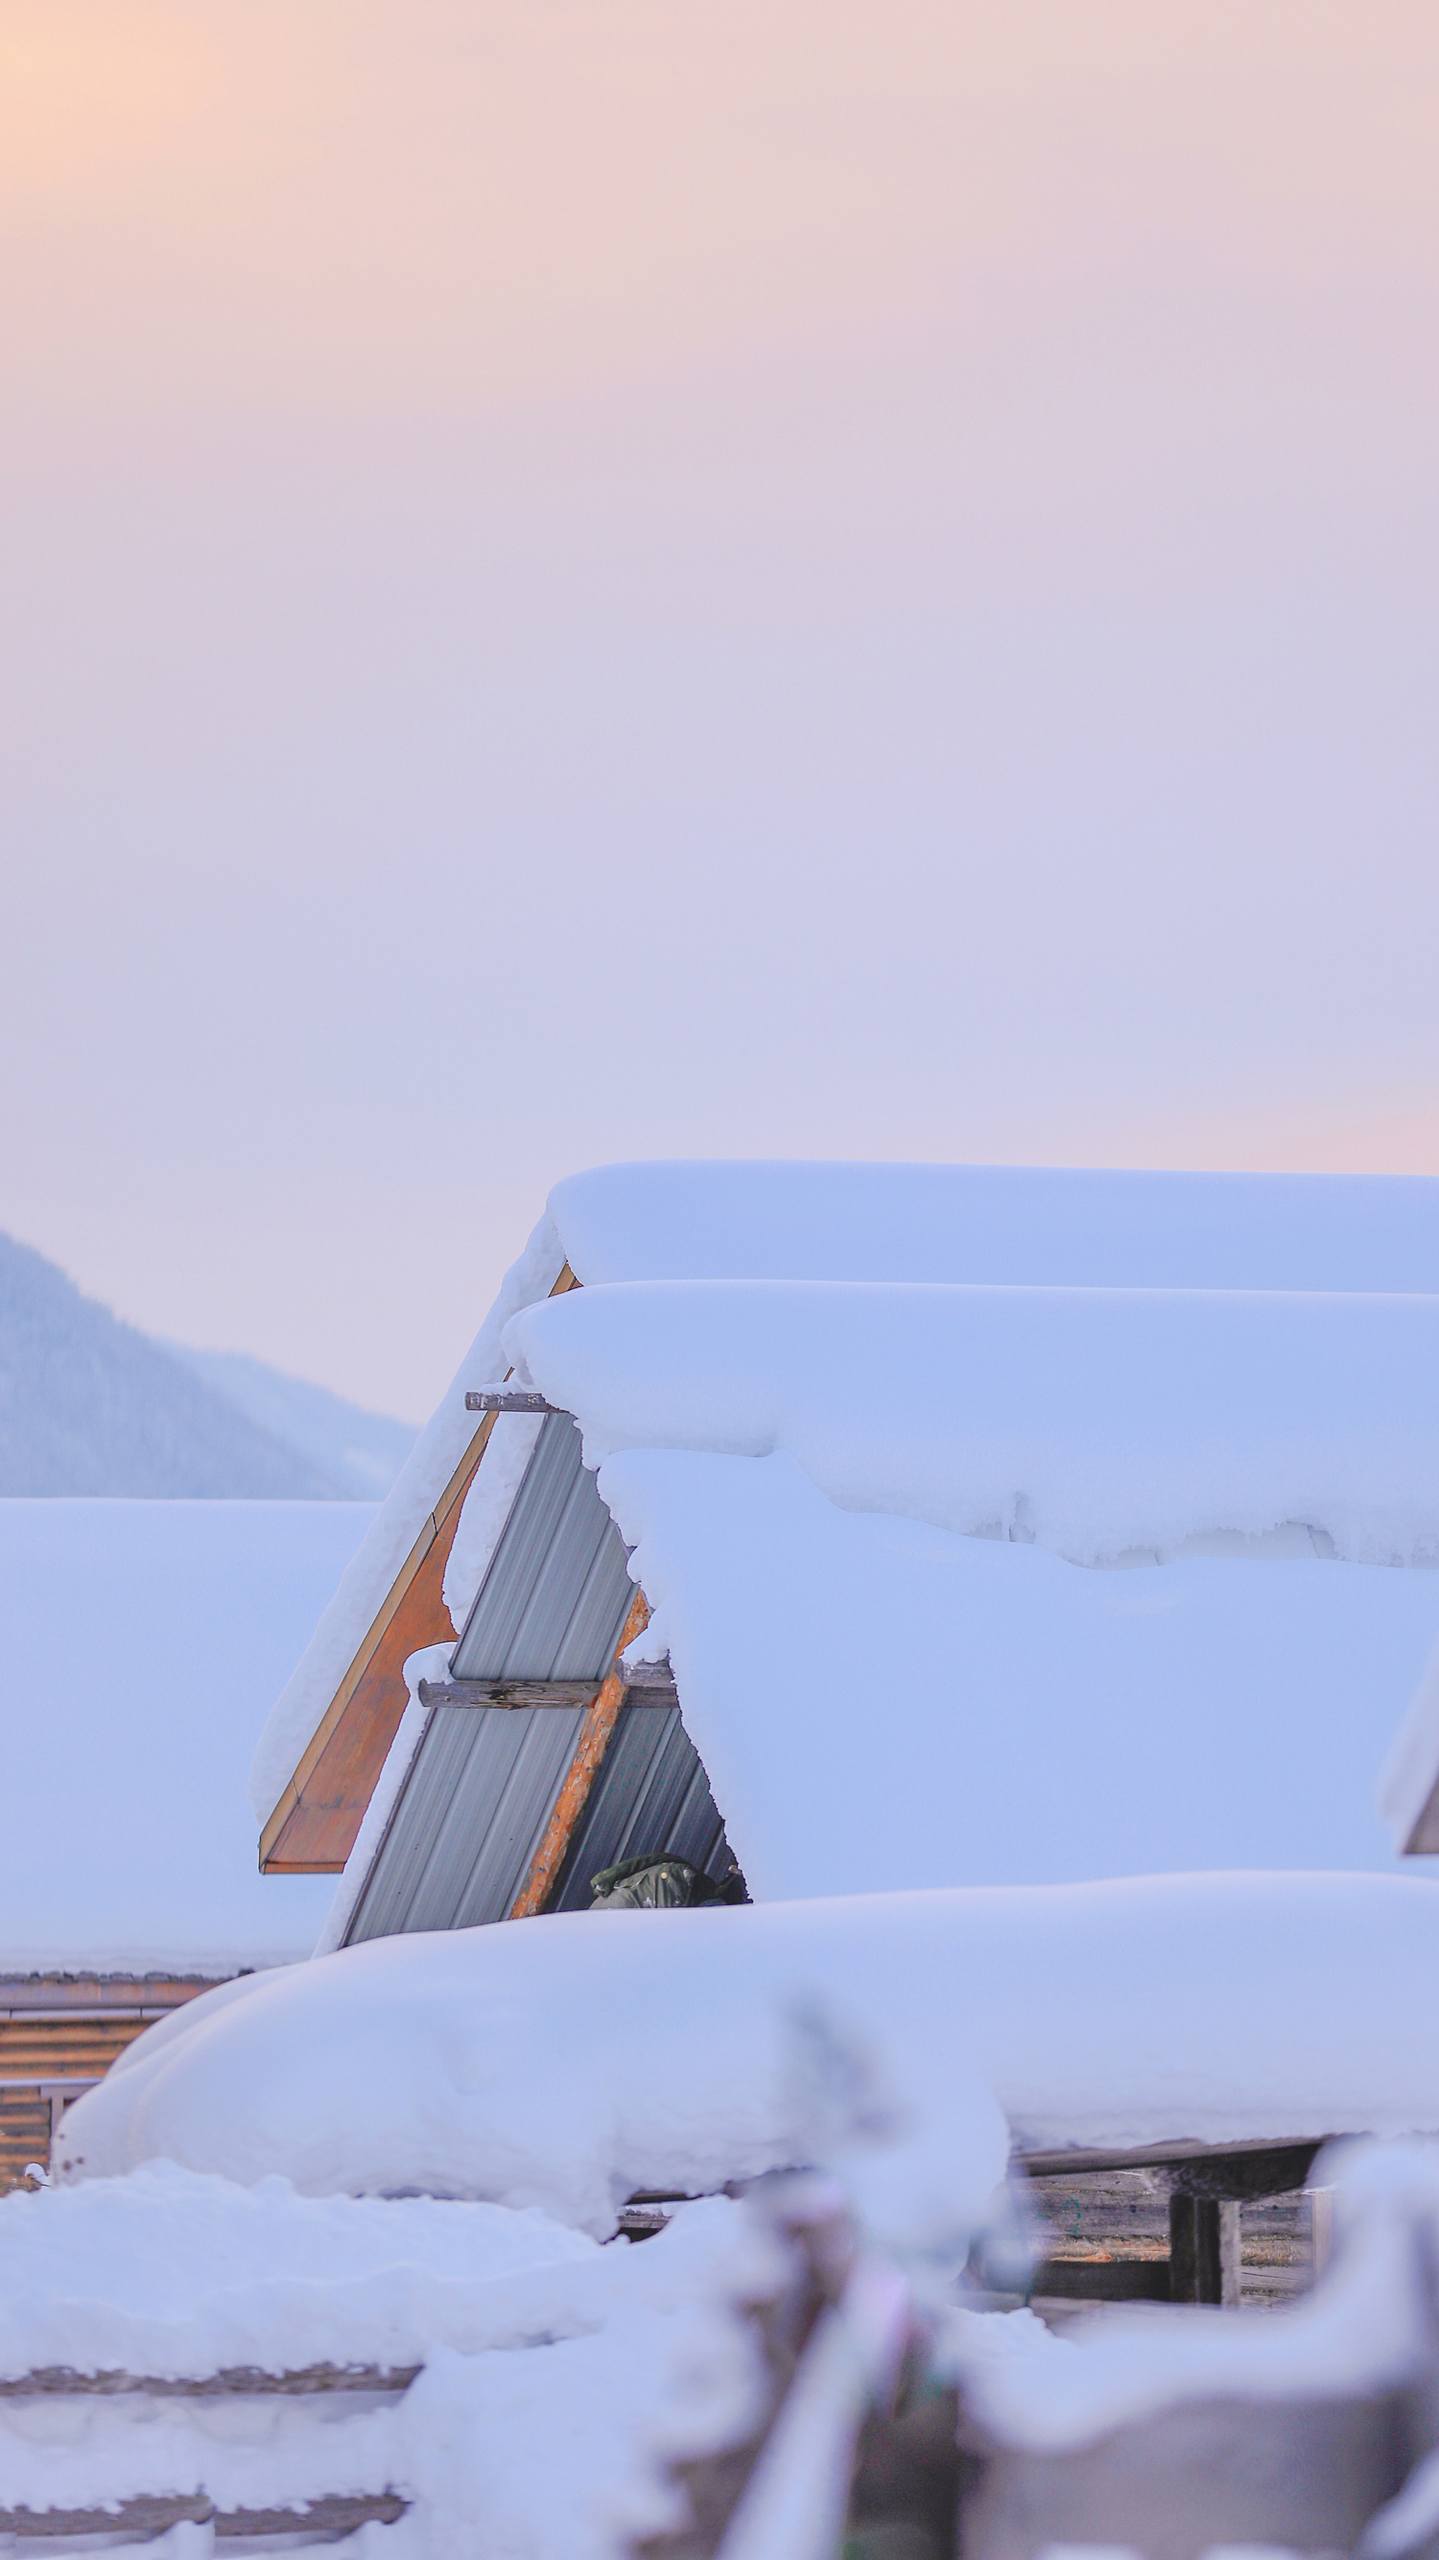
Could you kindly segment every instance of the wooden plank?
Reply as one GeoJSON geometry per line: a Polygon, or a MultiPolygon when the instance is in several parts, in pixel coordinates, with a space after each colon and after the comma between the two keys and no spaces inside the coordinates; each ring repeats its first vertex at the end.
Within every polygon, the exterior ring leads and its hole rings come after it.
{"type": "Polygon", "coordinates": [[[1208,2145],[1196,2140],[1172,2140],[1148,2145],[1017,2152],[1018,2162],[1030,2177],[1068,2176],[1107,2170],[1180,2167],[1198,2163],[1249,2162],[1270,2154],[1290,2154],[1307,2147],[1317,2151],[1330,2136],[1312,2137],[1288,2136],[1269,2142],[1208,2145]]]}
{"type": "Polygon", "coordinates": [[[598,1687],[595,1680],[457,1679],[441,1681],[421,1681],[418,1693],[423,1706],[475,1709],[573,1708],[590,1706],[598,1687]]]}
{"type": "Polygon", "coordinates": [[[110,2013],[148,2017],[159,2015],[229,1978],[229,1974],[147,1975],[117,1973],[113,1975],[54,1975],[0,1976],[0,2017],[27,2014],[110,2013]]]}
{"type": "Polygon", "coordinates": [[[509,1916],[517,1919],[542,1911],[556,1883],[575,1828],[599,1770],[626,1696],[627,1681],[619,1666],[619,1655],[648,1625],[649,1609],[642,1593],[636,1592],[620,1634],[613,1666],[585,1714],[575,1750],[539,1846],[509,1916]]]}
{"type": "Polygon", "coordinates": [[[1239,2203],[1207,2195],[1194,2195],[1178,2190],[1171,2194],[1169,2206],[1170,2242],[1169,2275],[1170,2298],[1174,2303],[1233,2304],[1239,2299],[1239,2203]]]}
{"type": "Polygon", "coordinates": [[[1192,2197],[1207,2197],[1233,2201],[1254,2201],[1303,2190],[1321,2145],[1315,2142],[1236,2153],[1202,2154],[1176,2165],[1173,2173],[1176,2190],[1192,2197]]]}
{"type": "Polygon", "coordinates": [[[189,2495],[133,2496],[109,2505],[35,2510],[25,2506],[0,2508],[0,2533],[26,2540],[52,2540],[66,2535],[157,2536],[183,2523],[210,2523],[217,2539],[305,2534],[308,2540],[352,2532],[369,2523],[392,2524],[407,2512],[407,2501],[394,2493],[319,2497],[302,2506],[218,2510],[203,2491],[189,2495]]]}
{"type": "Polygon", "coordinates": [[[340,2366],[324,2363],[278,2373],[248,2366],[222,2369],[202,2377],[163,2377],[110,2369],[89,2373],[58,2366],[38,2368],[20,2376],[0,2378],[0,2398],[63,2397],[110,2397],[136,2394],[169,2398],[208,2398],[233,2395],[286,2397],[354,2393],[403,2393],[416,2378],[421,2367],[340,2366]]]}
{"type": "MultiPolygon", "coordinates": [[[[340,1872],[345,1864],[407,1703],[402,1666],[411,1653],[450,1638],[453,1631],[443,1600],[444,1574],[463,1502],[488,1442],[496,1416],[484,1414],[443,1494],[422,1523],[408,1555],[261,1834],[260,1865],[264,1872],[340,1872]]],[[[564,1294],[578,1283],[566,1264],[549,1294],[564,1294]]]]}
{"type": "Polygon", "coordinates": [[[497,1385],[466,1391],[465,1408],[475,1413],[490,1414],[548,1415],[562,1409],[552,1405],[540,1392],[506,1385],[497,1385]]]}
{"type": "MultiPolygon", "coordinates": [[[[456,1679],[443,1681],[421,1681],[418,1694],[425,1707],[490,1708],[508,1709],[589,1707],[598,1692],[595,1680],[456,1679]]],[[[625,1692],[628,1703],[667,1710],[675,1705],[676,1697],[672,1679],[636,1683],[625,1677],[625,1692]]]]}

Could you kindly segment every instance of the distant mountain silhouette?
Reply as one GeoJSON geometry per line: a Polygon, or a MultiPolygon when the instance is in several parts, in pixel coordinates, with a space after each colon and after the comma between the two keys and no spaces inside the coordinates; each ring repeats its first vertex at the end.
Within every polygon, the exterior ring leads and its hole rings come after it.
{"type": "Polygon", "coordinates": [[[238,1354],[195,1352],[155,1341],[82,1294],[59,1268],[34,1250],[0,1233],[0,1495],[375,1499],[384,1493],[414,1437],[411,1430],[238,1354]]]}
{"type": "Polygon", "coordinates": [[[253,1422],[339,1480],[353,1497],[380,1500],[388,1491],[416,1436],[413,1426],[366,1410],[330,1391],[277,1370],[245,1353],[201,1351],[167,1341],[163,1347],[253,1422]]]}

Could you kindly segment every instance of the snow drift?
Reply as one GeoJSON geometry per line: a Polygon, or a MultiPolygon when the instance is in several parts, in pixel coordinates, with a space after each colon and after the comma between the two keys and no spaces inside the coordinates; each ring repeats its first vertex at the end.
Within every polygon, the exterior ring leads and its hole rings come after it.
{"type": "Polygon", "coordinates": [[[706,1911],[548,1917],[487,1929],[371,1942],[271,1977],[223,1986],[148,2032],[64,2121],[57,2164],[65,2180],[119,2174],[161,2157],[247,2183],[279,2171],[309,2194],[423,2191],[539,2208],[596,2236],[613,2231],[619,2206],[635,2190],[698,2192],[810,2155],[817,2143],[814,2025],[861,2052],[953,2143],[955,2197],[979,2203],[1001,2173],[1005,2144],[989,2087],[1023,2152],[1439,2131],[1439,2055],[1417,2034],[1439,1966],[1439,1897],[1422,1881],[1366,1877],[1235,1875],[997,1891],[976,1890],[706,1911]]]}

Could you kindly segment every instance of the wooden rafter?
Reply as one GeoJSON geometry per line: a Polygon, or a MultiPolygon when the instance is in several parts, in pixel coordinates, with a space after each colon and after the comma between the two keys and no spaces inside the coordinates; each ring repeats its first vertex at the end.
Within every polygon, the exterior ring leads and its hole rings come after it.
{"type": "MultiPolygon", "coordinates": [[[[444,1574],[463,1504],[493,1430],[495,1413],[483,1414],[442,1495],[425,1518],[404,1561],[262,1831],[259,1863],[265,1872],[340,1872],[344,1866],[406,1706],[403,1664],[417,1650],[448,1639],[453,1631],[443,1600],[444,1574]]],[[[566,1263],[549,1294],[561,1295],[580,1284],[566,1263]]]]}

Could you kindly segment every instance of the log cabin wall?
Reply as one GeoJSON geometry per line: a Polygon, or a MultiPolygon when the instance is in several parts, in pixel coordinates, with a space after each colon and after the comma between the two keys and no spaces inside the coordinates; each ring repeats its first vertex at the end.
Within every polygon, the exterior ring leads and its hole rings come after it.
{"type": "Polygon", "coordinates": [[[146,2026],[212,1986],[213,1977],[80,1975],[67,1974],[0,1977],[0,2195],[22,2185],[30,2163],[48,2166],[53,2136],[66,2107],[85,2088],[93,2085],[146,2026]]]}

